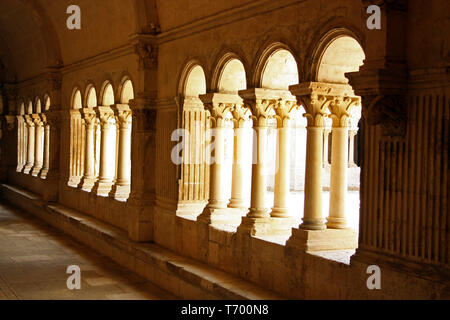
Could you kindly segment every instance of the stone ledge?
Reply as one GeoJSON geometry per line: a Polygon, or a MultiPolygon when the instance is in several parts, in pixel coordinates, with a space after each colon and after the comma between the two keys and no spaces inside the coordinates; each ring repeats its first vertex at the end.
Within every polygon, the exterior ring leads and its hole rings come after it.
{"type": "Polygon", "coordinates": [[[357,231],[350,229],[333,229],[315,230],[313,231],[293,228],[291,238],[286,243],[287,246],[291,246],[306,252],[340,250],[350,250],[358,248],[358,240],[357,231]]]}
{"type": "Polygon", "coordinates": [[[55,203],[46,203],[39,196],[15,187],[0,183],[0,194],[2,198],[23,209],[29,211],[54,227],[68,234],[97,251],[109,257],[115,261],[175,295],[184,299],[247,299],[252,300],[281,299],[284,298],[271,291],[259,287],[245,280],[202,263],[179,255],[158,245],[149,243],[145,244],[132,242],[127,238],[126,233],[115,227],[99,221],[91,217],[74,210],[55,203]]]}

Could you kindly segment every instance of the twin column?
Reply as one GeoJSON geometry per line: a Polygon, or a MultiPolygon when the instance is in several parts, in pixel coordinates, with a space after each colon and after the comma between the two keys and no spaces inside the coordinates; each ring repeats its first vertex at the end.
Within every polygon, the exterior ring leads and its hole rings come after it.
{"type": "Polygon", "coordinates": [[[93,192],[101,196],[112,196],[119,200],[127,199],[130,189],[131,136],[131,109],[126,105],[117,105],[112,107],[97,107],[96,110],[88,108],[81,109],[82,117],[84,121],[85,129],[85,154],[84,175],[81,181],[80,186],[84,191],[93,192]],[[100,154],[99,173],[97,178],[95,170],[95,141],[97,125],[100,125],[100,154]],[[113,133],[114,119],[118,129],[116,137],[118,143],[114,144],[113,133]],[[112,172],[115,167],[117,157],[117,171],[112,172]]]}
{"type": "Polygon", "coordinates": [[[351,108],[360,103],[360,98],[355,96],[350,86],[311,82],[289,87],[291,92],[296,95],[299,102],[304,105],[308,122],[307,131],[305,191],[305,203],[303,223],[300,225],[300,229],[311,230],[321,230],[326,228],[343,229],[348,225],[345,215],[345,202],[347,190],[348,144],[348,121],[351,108]],[[332,133],[332,144],[330,190],[330,210],[326,226],[322,214],[322,175],[324,118],[328,109],[333,122],[332,133]]]}

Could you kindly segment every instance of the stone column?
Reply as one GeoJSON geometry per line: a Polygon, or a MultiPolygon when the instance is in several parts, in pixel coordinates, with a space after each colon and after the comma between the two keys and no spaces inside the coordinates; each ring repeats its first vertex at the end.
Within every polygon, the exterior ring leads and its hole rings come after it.
{"type": "Polygon", "coordinates": [[[94,156],[95,152],[94,145],[94,132],[96,119],[96,115],[94,110],[86,108],[81,109],[82,118],[84,122],[85,132],[85,149],[84,174],[81,180],[80,185],[83,191],[90,192],[94,185],[96,179],[95,174],[95,169],[94,156]]]}
{"type": "Polygon", "coordinates": [[[31,174],[36,177],[38,176],[42,168],[43,164],[43,145],[42,141],[44,128],[42,120],[40,116],[41,115],[36,114],[34,116],[33,114],[33,119],[35,126],[35,138],[34,159],[34,163],[33,167],[31,171],[31,174]]]}
{"type": "Polygon", "coordinates": [[[126,200],[128,197],[130,192],[131,158],[131,134],[132,114],[128,105],[118,105],[114,108],[116,120],[116,123],[118,127],[118,151],[117,172],[116,181],[112,189],[112,196],[119,200],[126,200]]]}
{"type": "Polygon", "coordinates": [[[39,175],[42,179],[46,179],[49,170],[50,156],[50,126],[47,121],[46,115],[42,113],[41,117],[43,122],[44,132],[44,148],[43,153],[44,151],[43,158],[43,166],[41,171],[39,175]]]}
{"type": "Polygon", "coordinates": [[[271,234],[272,230],[272,221],[270,215],[270,209],[267,203],[267,153],[268,123],[269,119],[273,118],[275,113],[273,108],[280,97],[279,91],[256,88],[242,91],[238,93],[244,100],[244,104],[251,110],[253,123],[253,150],[251,192],[251,202],[249,210],[246,216],[242,218],[242,222],[238,230],[246,234],[255,235],[271,234]]]}
{"type": "Polygon", "coordinates": [[[246,211],[246,206],[244,196],[245,161],[244,156],[244,152],[246,147],[244,143],[246,130],[245,125],[246,121],[249,120],[250,111],[242,104],[236,104],[233,110],[234,126],[234,158],[233,162],[232,185],[232,190],[231,199],[228,207],[246,211]]]}
{"type": "Polygon", "coordinates": [[[34,153],[35,143],[35,125],[34,123],[31,115],[26,115],[25,118],[28,133],[27,138],[27,161],[23,172],[27,174],[29,174],[31,170],[34,165],[34,153]]]}
{"type": "Polygon", "coordinates": [[[326,228],[322,213],[322,177],[323,155],[323,143],[324,121],[325,112],[331,100],[327,95],[327,91],[323,88],[315,83],[307,83],[291,87],[291,92],[297,96],[299,103],[303,105],[306,111],[305,117],[307,118],[307,135],[306,156],[304,213],[303,222],[300,226],[301,229],[310,230],[322,230],[326,228]]]}
{"type": "Polygon", "coordinates": [[[332,128],[332,143],[330,189],[330,195],[329,216],[327,220],[327,224],[328,228],[339,229],[345,229],[347,224],[345,213],[346,196],[347,192],[348,152],[348,126],[350,109],[361,102],[358,97],[336,96],[330,105],[331,117],[333,121],[332,128]]]}
{"type": "Polygon", "coordinates": [[[329,135],[331,132],[330,130],[326,129],[324,129],[324,133],[323,154],[323,167],[325,168],[330,166],[330,164],[328,159],[329,147],[328,149],[329,143],[329,135]]]}
{"type": "Polygon", "coordinates": [[[27,125],[25,116],[21,115],[20,115],[18,116],[17,117],[17,152],[18,158],[16,170],[18,172],[22,172],[27,162],[27,125]]]}
{"type": "MultiPolygon", "coordinates": [[[[113,162],[115,162],[115,157],[109,154],[110,149],[112,146],[110,138],[112,127],[111,121],[114,117],[114,111],[109,107],[97,107],[97,115],[100,120],[101,130],[100,160],[99,176],[96,182],[92,191],[93,192],[100,196],[107,196],[111,190],[113,183],[114,175],[110,171],[113,162]]],[[[115,148],[115,143],[113,147],[115,148]]]]}
{"type": "Polygon", "coordinates": [[[349,139],[349,148],[348,159],[349,167],[355,167],[357,166],[354,160],[355,155],[354,152],[355,145],[354,144],[355,137],[357,134],[357,130],[350,130],[348,131],[349,139]]]}
{"type": "Polygon", "coordinates": [[[278,135],[277,160],[275,177],[274,196],[274,206],[271,213],[271,216],[277,218],[289,218],[289,211],[290,179],[290,139],[291,135],[290,120],[290,114],[293,109],[297,107],[296,102],[294,101],[281,101],[276,105],[275,109],[277,120],[278,135]]]}
{"type": "Polygon", "coordinates": [[[225,165],[225,134],[226,128],[225,124],[227,115],[234,109],[236,103],[242,103],[242,99],[234,95],[213,93],[200,96],[200,98],[211,115],[211,127],[214,138],[214,157],[211,157],[210,170],[210,177],[209,198],[208,203],[203,212],[198,218],[198,220],[212,225],[219,224],[231,224],[232,212],[226,208],[230,200],[226,198],[224,187],[225,175],[224,169],[225,165]]]}

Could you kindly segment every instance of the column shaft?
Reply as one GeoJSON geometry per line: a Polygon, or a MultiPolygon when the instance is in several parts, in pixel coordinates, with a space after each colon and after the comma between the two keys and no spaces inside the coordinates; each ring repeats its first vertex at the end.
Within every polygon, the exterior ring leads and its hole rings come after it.
{"type": "Polygon", "coordinates": [[[34,160],[35,136],[35,130],[34,123],[32,123],[32,121],[28,119],[27,122],[28,135],[27,140],[27,161],[26,165],[24,169],[24,173],[28,174],[32,168],[34,164],[34,160]]]}
{"type": "Polygon", "coordinates": [[[44,146],[43,163],[43,167],[41,172],[40,175],[44,180],[49,170],[50,154],[50,127],[47,123],[44,128],[44,146]]]}
{"type": "Polygon", "coordinates": [[[245,209],[244,194],[244,187],[245,171],[244,158],[245,144],[244,144],[246,129],[242,127],[236,127],[234,130],[234,158],[233,162],[232,183],[232,193],[230,202],[229,207],[234,208],[245,209]]]}
{"type": "Polygon", "coordinates": [[[124,186],[130,186],[130,177],[131,147],[130,143],[131,139],[131,130],[129,127],[125,127],[121,126],[119,129],[118,160],[117,177],[117,182],[116,180],[117,185],[124,186]]]}
{"type": "Polygon", "coordinates": [[[318,127],[308,126],[307,129],[306,166],[305,179],[305,189],[304,212],[303,222],[299,228],[311,230],[318,230],[325,229],[322,216],[322,165],[323,143],[323,127],[318,127]]]}
{"type": "Polygon", "coordinates": [[[348,129],[344,127],[336,127],[332,129],[332,158],[330,184],[330,207],[329,216],[327,220],[327,226],[330,228],[335,228],[337,229],[346,227],[345,207],[347,190],[348,144],[348,129]]]}
{"type": "Polygon", "coordinates": [[[275,179],[274,196],[274,206],[270,216],[274,217],[288,217],[289,198],[290,192],[290,135],[291,131],[289,125],[278,128],[277,160],[275,179]]]}
{"type": "Polygon", "coordinates": [[[32,171],[32,176],[37,176],[40,172],[42,168],[43,162],[43,146],[42,142],[43,134],[43,129],[42,123],[41,123],[37,121],[35,123],[35,148],[34,163],[32,171]]]}
{"type": "Polygon", "coordinates": [[[267,158],[266,154],[267,142],[267,126],[257,126],[259,127],[254,127],[256,134],[254,141],[254,145],[256,145],[256,152],[254,151],[252,167],[252,179],[251,202],[251,207],[246,217],[253,218],[264,218],[270,216],[267,206],[266,196],[267,190],[267,171],[266,164],[267,158]]]}
{"type": "Polygon", "coordinates": [[[215,156],[210,165],[210,198],[207,207],[216,209],[225,208],[227,207],[228,200],[225,199],[223,183],[224,183],[224,172],[223,168],[224,164],[224,142],[225,128],[221,126],[217,126],[213,129],[215,138],[214,143],[214,152],[215,156]]]}

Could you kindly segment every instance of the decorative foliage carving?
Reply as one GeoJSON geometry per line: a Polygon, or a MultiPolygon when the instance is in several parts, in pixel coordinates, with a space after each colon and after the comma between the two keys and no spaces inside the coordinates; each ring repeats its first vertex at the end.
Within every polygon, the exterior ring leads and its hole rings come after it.
{"type": "Polygon", "coordinates": [[[244,105],[251,110],[252,113],[253,127],[267,127],[269,120],[274,118],[275,113],[274,108],[278,100],[258,99],[253,100],[249,99],[244,100],[244,105]]]}
{"type": "Polygon", "coordinates": [[[157,64],[157,60],[158,56],[157,47],[147,42],[140,42],[135,45],[135,51],[136,53],[139,57],[140,68],[147,69],[156,68],[157,64]]]}
{"type": "Polygon", "coordinates": [[[236,104],[233,109],[232,112],[233,116],[233,120],[235,124],[235,127],[239,127],[240,128],[244,126],[244,123],[250,119],[251,113],[249,109],[243,104],[236,104]]]}
{"type": "Polygon", "coordinates": [[[406,133],[407,112],[406,111],[406,100],[405,96],[399,95],[382,95],[369,98],[364,97],[363,115],[368,121],[369,125],[381,125],[382,129],[382,134],[386,136],[404,136],[406,133]]]}
{"type": "Polygon", "coordinates": [[[287,100],[279,99],[274,108],[274,110],[276,114],[275,116],[277,120],[278,127],[283,127],[288,125],[290,119],[291,113],[293,110],[299,108],[299,107],[295,101],[291,101],[287,100]]]}
{"type": "Polygon", "coordinates": [[[331,113],[329,116],[333,122],[333,127],[349,127],[349,120],[351,116],[350,112],[352,108],[359,104],[361,100],[359,97],[337,96],[332,101],[329,106],[329,109],[331,113]]]}

